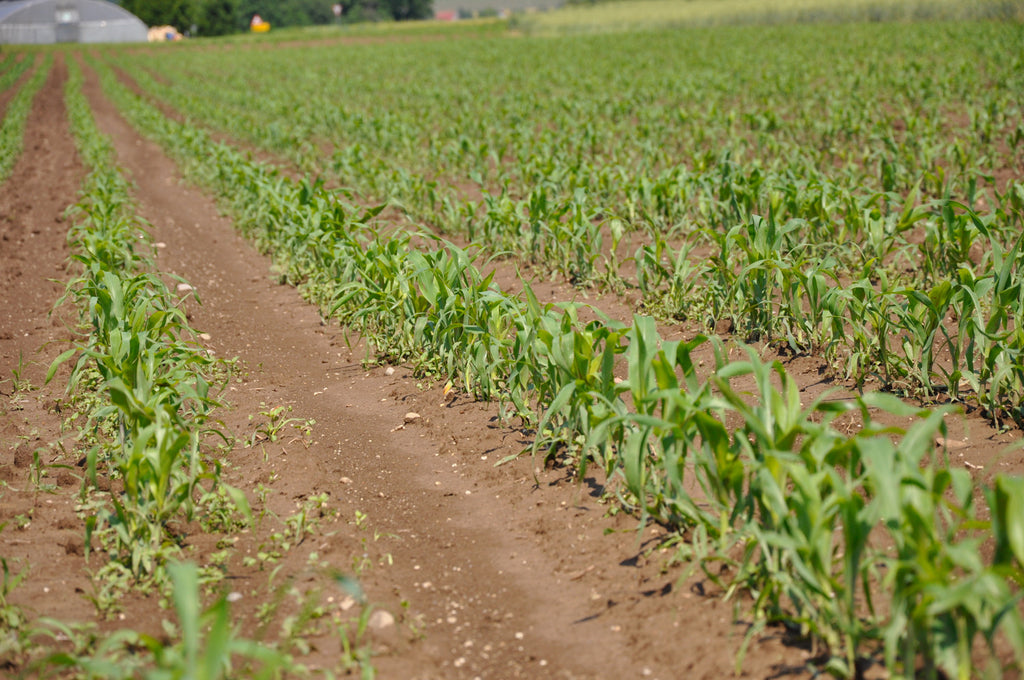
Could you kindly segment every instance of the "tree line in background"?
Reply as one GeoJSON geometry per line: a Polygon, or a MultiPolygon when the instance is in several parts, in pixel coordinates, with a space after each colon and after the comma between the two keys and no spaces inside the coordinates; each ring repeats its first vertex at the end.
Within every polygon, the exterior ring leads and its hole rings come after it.
{"type": "Polygon", "coordinates": [[[432,17],[432,0],[346,0],[336,3],[342,5],[342,17],[336,18],[333,11],[335,0],[121,0],[117,3],[132,12],[149,26],[170,25],[190,34],[200,36],[224,35],[247,29],[253,16],[257,14],[265,21],[276,27],[328,24],[338,21],[345,22],[422,19],[432,17]]]}

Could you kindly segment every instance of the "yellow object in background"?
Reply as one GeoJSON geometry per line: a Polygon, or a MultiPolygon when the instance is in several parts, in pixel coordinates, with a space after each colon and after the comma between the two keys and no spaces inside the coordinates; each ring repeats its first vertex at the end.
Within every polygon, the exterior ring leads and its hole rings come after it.
{"type": "Polygon", "coordinates": [[[265,33],[269,31],[271,27],[271,24],[267,22],[262,22],[251,26],[251,31],[255,33],[265,33]]]}

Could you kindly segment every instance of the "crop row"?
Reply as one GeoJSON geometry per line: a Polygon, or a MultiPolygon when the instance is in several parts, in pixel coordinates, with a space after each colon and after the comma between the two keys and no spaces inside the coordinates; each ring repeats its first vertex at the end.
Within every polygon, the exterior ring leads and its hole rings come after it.
{"type": "MultiPolygon", "coordinates": [[[[634,177],[655,180],[661,171],[684,166],[697,171],[715,164],[726,152],[735,164],[767,170],[787,168],[814,178],[826,176],[845,186],[869,183],[874,190],[907,189],[939,160],[952,180],[953,161],[966,160],[965,172],[984,156],[1004,157],[1009,150],[1000,147],[1000,134],[1020,123],[1013,114],[1019,106],[1013,62],[1001,58],[1021,29],[1013,27],[933,25],[852,27],[823,36],[820,30],[796,27],[616,36],[616,51],[605,50],[606,37],[557,41],[467,41],[409,46],[305,48],[299,60],[288,50],[230,56],[185,51],[173,61],[143,56],[138,60],[158,74],[167,97],[222,101],[220,112],[187,109],[192,115],[210,116],[251,139],[316,161],[323,150],[307,143],[322,139],[358,163],[385,163],[391,171],[457,177],[493,189],[507,181],[518,199],[528,187],[547,183],[562,197],[584,187],[596,202],[612,204],[634,177]],[[455,69],[437,69],[434,64],[454,62],[456,54],[468,55],[455,69]],[[973,86],[987,72],[997,81],[981,89],[973,86]],[[822,49],[838,56],[826,63],[813,57],[822,49]],[[870,94],[872,106],[850,106],[870,94]],[[771,55],[757,52],[770,44],[771,55]]],[[[349,176],[359,189],[374,185],[374,174],[349,176]]]]}
{"type": "MultiPolygon", "coordinates": [[[[69,282],[64,297],[83,313],[88,333],[55,361],[50,371],[51,378],[63,362],[74,359],[69,388],[73,390],[84,382],[102,395],[86,420],[94,432],[109,432],[112,437],[99,437],[87,456],[88,477],[95,486],[98,465],[123,482],[123,493],[110,499],[112,507],[95,515],[95,526],[113,530],[113,556],[126,563],[137,578],[152,575],[175,544],[171,523],[192,520],[196,514],[195,498],[202,482],[222,483],[203,461],[200,451],[204,437],[219,434],[205,422],[217,403],[209,393],[216,363],[196,342],[185,316],[181,294],[155,270],[145,225],[135,214],[127,181],[115,166],[111,142],[96,130],[89,106],[81,92],[82,76],[73,63],[67,89],[69,114],[81,156],[92,171],[85,182],[68,239],[79,274],[69,282]]],[[[179,281],[181,291],[194,295],[187,283],[179,281]]]]}
{"type": "Polygon", "coordinates": [[[86,448],[86,472],[79,505],[85,520],[86,556],[97,541],[107,560],[93,575],[100,593],[127,574],[134,583],[166,587],[178,617],[180,640],[173,644],[132,630],[121,630],[84,645],[77,624],[43,619],[27,630],[34,637],[34,670],[70,672],[76,677],[104,678],[163,677],[221,677],[241,660],[252,677],[279,677],[289,658],[277,650],[237,637],[224,595],[205,611],[201,609],[200,585],[205,577],[193,563],[179,563],[178,526],[197,518],[207,525],[231,518],[211,517],[212,513],[248,514],[246,496],[221,480],[219,463],[208,461],[202,450],[211,435],[222,436],[206,420],[216,403],[210,395],[211,384],[223,381],[224,370],[197,345],[182,308],[183,300],[154,267],[146,224],[135,214],[127,181],[116,167],[110,140],[98,132],[82,90],[82,73],[75,60],[69,59],[65,102],[79,153],[89,169],[68,236],[76,276],[69,281],[62,302],[70,302],[81,315],[82,337],[52,364],[46,380],[53,380],[67,361],[74,360],[67,384],[79,428],[78,442],[86,448]],[[38,646],[41,636],[52,636],[56,647],[69,640],[79,641],[72,652],[61,652],[38,646]],[[115,481],[114,492],[99,492],[98,473],[115,481]],[[232,503],[209,502],[218,495],[232,503]]]}
{"type": "MultiPolygon", "coordinates": [[[[18,61],[15,53],[11,52],[0,58],[0,77],[5,77],[4,72],[18,61]]],[[[1,91],[7,87],[4,87],[1,91]]]]}
{"type": "Polygon", "coordinates": [[[12,52],[8,54],[0,65],[0,92],[4,92],[11,88],[24,73],[35,63],[35,59],[27,56],[18,61],[16,53],[12,52]]]}
{"type": "Polygon", "coordinates": [[[1019,40],[1019,26],[970,25],[958,31],[941,24],[851,30],[828,38],[849,61],[830,62],[827,80],[806,49],[821,49],[818,35],[793,27],[738,34],[737,48],[717,52],[721,64],[709,63],[699,48],[712,49],[715,36],[684,35],[699,45],[683,48],[677,34],[619,38],[613,56],[600,51],[602,38],[578,39],[514,50],[517,58],[545,62],[518,67],[493,97],[481,97],[492,69],[510,68],[493,42],[384,48],[348,61],[343,83],[330,70],[350,53],[338,48],[310,49],[301,61],[285,51],[229,59],[196,52],[174,62],[142,59],[126,68],[146,91],[186,113],[370,195],[397,202],[415,219],[477,246],[526,260],[583,285],[599,282],[616,289],[635,288],[650,312],[720,328],[722,320],[741,338],[782,343],[795,352],[820,354],[840,377],[918,396],[944,395],[983,407],[997,423],[1006,416],[1021,423],[1020,297],[1016,285],[1024,188],[1019,182],[992,183],[992,171],[1018,164],[1023,141],[1017,74],[989,47],[1019,40]],[[472,50],[475,65],[441,76],[423,70],[457,50],[472,50]],[[782,43],[770,59],[754,68],[748,59],[765,41],[782,43]],[[868,91],[878,100],[873,108],[855,104],[868,91]],[[966,90],[988,71],[991,85],[966,90]],[[264,82],[289,82],[289,88],[264,90],[264,82]],[[406,78],[386,78],[383,68],[407,72],[406,78]],[[598,61],[591,71],[573,65],[598,61]]]}
{"type": "MultiPolygon", "coordinates": [[[[616,37],[616,51],[605,50],[604,38],[522,42],[484,41],[355,51],[336,48],[308,49],[300,60],[285,51],[234,58],[189,52],[173,61],[140,58],[160,79],[146,88],[181,105],[181,109],[241,136],[334,173],[358,190],[401,201],[417,214],[441,209],[450,184],[470,185],[495,199],[525,200],[534,188],[543,188],[552,204],[562,204],[582,188],[595,212],[622,220],[627,227],[659,232],[689,231],[687,222],[724,228],[790,205],[770,198],[802,177],[825,192],[824,201],[794,201],[797,210],[775,218],[829,216],[844,187],[862,202],[871,196],[883,212],[911,188],[929,174],[928,195],[968,198],[969,182],[1015,154],[1001,143],[1019,127],[1016,76],[997,46],[1018,41],[1019,27],[937,26],[854,28],[825,37],[801,28],[616,37]],[[465,52],[467,65],[453,71],[433,68],[465,52]],[[820,64],[811,53],[823,48],[845,58],[820,64]],[[776,48],[755,67],[749,62],[765,43],[776,48]],[[970,86],[991,71],[997,83],[980,89],[970,86]],[[316,141],[337,148],[330,160],[316,141]],[[854,105],[871,93],[875,106],[854,105]],[[508,75],[498,83],[491,77],[494,70],[508,75]],[[730,184],[740,184],[733,206],[730,184]]],[[[461,232],[469,225],[450,224],[438,215],[439,226],[461,232]]],[[[846,230],[856,238],[856,224],[846,230]]]]}
{"type": "MultiPolygon", "coordinates": [[[[22,151],[25,126],[34,97],[48,77],[53,61],[52,54],[46,56],[33,75],[20,89],[9,102],[0,129],[0,183],[9,176],[18,157],[22,151]]],[[[13,77],[7,82],[0,82],[0,91],[14,83],[28,65],[32,64],[34,60],[25,58],[5,75],[13,77]]],[[[5,76],[0,81],[8,81],[5,76]]]]}
{"type": "Polygon", "coordinates": [[[1024,481],[998,476],[990,489],[976,484],[964,470],[949,470],[932,439],[943,430],[944,411],[917,411],[882,393],[802,407],[796,386],[780,364],[766,365],[750,350],[746,361],[730,362],[718,344],[712,376],[700,378],[691,355],[709,339],[699,337],[687,343],[662,341],[651,318],[637,316],[631,326],[605,320],[582,324],[575,305],[541,306],[528,288],[521,298],[499,291],[465,251],[437,239],[433,248],[415,249],[411,234],[370,224],[380,208],[357,211],[317,181],[292,181],[221,143],[191,124],[174,121],[121,84],[111,68],[99,64],[104,89],[133,124],[160,143],[196,181],[213,190],[235,215],[237,228],[274,258],[276,269],[326,313],[364,334],[383,359],[412,362],[419,370],[458,380],[472,394],[499,400],[506,414],[519,415],[536,428],[538,454],[572,453],[582,468],[593,459],[619,484],[622,501],[642,515],[690,532],[690,548],[698,564],[727,563],[726,572],[708,569],[730,591],[751,592],[758,622],[786,621],[830,652],[830,670],[852,677],[866,657],[882,656],[893,673],[911,675],[921,659],[930,673],[970,676],[974,640],[1009,639],[1017,664],[1024,653],[1024,624],[1015,603],[1024,557],[1020,508],[1024,500],[1024,481]],[[907,432],[881,426],[871,416],[878,411],[919,417],[907,432]],[[989,536],[996,542],[992,561],[981,560],[977,548],[989,536]],[[858,421],[851,438],[832,425],[840,416],[858,421]],[[628,375],[617,380],[615,367],[625,362],[628,375]],[[754,380],[752,395],[739,385],[754,380]],[[874,606],[880,590],[886,605],[874,606]]]}

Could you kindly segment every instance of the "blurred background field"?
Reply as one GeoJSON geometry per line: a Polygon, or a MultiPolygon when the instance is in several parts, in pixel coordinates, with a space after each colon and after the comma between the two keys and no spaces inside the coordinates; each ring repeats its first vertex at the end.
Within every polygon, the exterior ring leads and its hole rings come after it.
{"type": "Polygon", "coordinates": [[[257,0],[226,0],[233,8],[218,28],[210,24],[201,8],[214,0],[192,0],[193,12],[176,11],[154,0],[136,0],[122,3],[150,25],[169,24],[180,27],[189,37],[221,37],[231,42],[290,42],[344,37],[363,38],[498,34],[559,35],[735,25],[772,25],[802,23],[824,23],[994,20],[1018,22],[1024,20],[1024,0],[563,0],[417,0],[415,14],[401,9],[401,0],[394,0],[397,10],[365,0],[354,0],[341,17],[315,12],[301,13],[301,0],[282,0],[279,5],[267,5],[257,0]],[[260,7],[260,16],[274,27],[270,31],[252,34],[248,27],[255,7],[260,7]]]}
{"type": "MultiPolygon", "coordinates": [[[[782,0],[778,2],[766,2],[762,0],[619,0],[608,2],[589,2],[585,0],[548,12],[529,12],[513,17],[511,27],[528,34],[557,34],[665,28],[676,26],[705,26],[735,24],[767,24],[832,22],[990,19],[1019,21],[1024,19],[1024,3],[1020,0],[782,0]]],[[[495,0],[479,0],[485,4],[495,0]]],[[[459,0],[464,4],[473,0],[459,0]]]]}

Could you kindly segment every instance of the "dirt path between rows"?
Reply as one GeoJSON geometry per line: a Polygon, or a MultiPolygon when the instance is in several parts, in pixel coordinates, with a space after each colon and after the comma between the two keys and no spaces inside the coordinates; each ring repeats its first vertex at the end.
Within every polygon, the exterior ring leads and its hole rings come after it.
{"type": "MultiPolygon", "coordinates": [[[[238,433],[250,427],[247,416],[277,405],[291,406],[293,417],[316,419],[309,448],[293,441],[279,447],[239,449],[231,454],[233,482],[250,492],[261,482],[272,488],[271,505],[281,512],[310,495],[327,492],[345,520],[362,513],[367,519],[343,524],[317,541],[318,557],[344,572],[353,572],[353,554],[370,555],[357,570],[370,599],[398,616],[397,632],[377,636],[375,664],[383,678],[523,678],[722,677],[730,674],[746,627],[732,622],[732,606],[678,581],[678,570],[665,567],[668,553],[641,554],[650,544],[637,536],[635,519],[606,516],[596,480],[578,488],[558,471],[542,471],[535,483],[528,458],[497,469],[492,463],[524,447],[519,433],[498,426],[493,407],[445,397],[438,389],[423,389],[406,368],[363,370],[361,346],[348,347],[341,329],[323,325],[318,313],[289,288],[276,285],[268,275],[269,262],[239,238],[208,196],[182,183],[177,168],[156,145],[135,133],[99,92],[94,74],[87,71],[87,92],[101,130],[113,137],[118,159],[135,180],[141,215],[151,222],[161,269],[187,278],[205,303],[190,307],[193,326],[209,335],[208,346],[222,357],[239,357],[245,377],[228,395],[234,409],[225,419],[238,433]],[[421,416],[404,425],[409,411],[421,416]]],[[[805,653],[769,639],[755,645],[745,669],[756,678],[799,670],[805,653]]],[[[239,580],[262,578],[239,568],[239,580]]]]}

